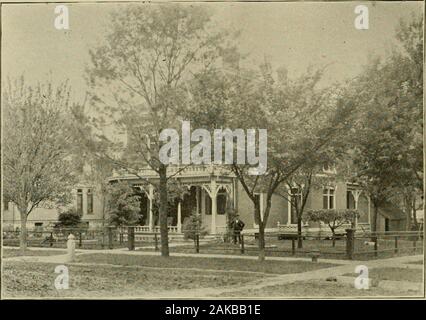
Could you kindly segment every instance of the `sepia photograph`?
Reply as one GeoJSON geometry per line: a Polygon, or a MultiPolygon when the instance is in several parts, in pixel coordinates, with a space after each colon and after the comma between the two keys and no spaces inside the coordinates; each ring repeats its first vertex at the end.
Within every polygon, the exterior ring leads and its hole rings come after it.
{"type": "MultiPolygon", "coordinates": [[[[234,1],[64,2],[15,2],[1,3],[1,299],[156,299],[199,300],[368,299],[424,299],[424,99],[423,95],[424,39],[424,1],[255,2],[234,1]]],[[[257,315],[256,305],[232,304],[210,308],[182,307],[170,303],[162,315],[243,314],[257,315]]]]}

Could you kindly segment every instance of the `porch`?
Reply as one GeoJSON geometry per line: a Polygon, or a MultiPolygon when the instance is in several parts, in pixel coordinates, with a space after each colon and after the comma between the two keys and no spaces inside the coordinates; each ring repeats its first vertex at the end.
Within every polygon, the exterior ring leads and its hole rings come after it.
{"type": "MultiPolygon", "coordinates": [[[[187,167],[179,166],[172,166],[168,167],[168,176],[173,175],[175,180],[181,185],[187,188],[187,192],[180,198],[169,204],[168,221],[168,230],[170,234],[182,234],[183,232],[185,219],[189,218],[192,214],[197,214],[201,216],[202,225],[208,233],[213,234],[224,231],[227,223],[226,212],[228,206],[236,207],[235,182],[235,178],[231,172],[222,166],[216,166],[192,165],[187,167]]],[[[143,169],[137,176],[128,174],[123,172],[114,174],[109,181],[120,180],[128,181],[135,188],[139,189],[142,196],[141,203],[141,207],[142,225],[137,227],[134,232],[159,233],[158,207],[156,203],[155,189],[155,185],[158,181],[158,176],[153,170],[147,169],[143,169]],[[144,178],[151,183],[145,183],[144,178]]]]}

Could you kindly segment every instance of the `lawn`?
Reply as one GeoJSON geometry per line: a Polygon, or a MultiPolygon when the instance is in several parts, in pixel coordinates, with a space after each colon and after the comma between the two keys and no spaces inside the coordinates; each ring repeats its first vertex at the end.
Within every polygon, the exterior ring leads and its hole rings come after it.
{"type": "Polygon", "coordinates": [[[158,293],[167,294],[168,290],[194,289],[231,286],[236,287],[247,282],[259,280],[266,277],[266,275],[239,273],[212,272],[176,269],[169,269],[143,268],[132,266],[118,266],[95,265],[91,266],[69,265],[69,290],[57,290],[54,286],[55,278],[59,275],[54,272],[56,264],[38,263],[30,263],[5,261],[3,272],[3,293],[5,298],[20,297],[49,297],[53,298],[64,297],[98,298],[103,297],[145,297],[154,296],[158,293]]]}
{"type": "Polygon", "coordinates": [[[255,289],[240,291],[237,290],[230,293],[223,294],[222,297],[253,297],[260,298],[265,297],[284,298],[297,297],[328,298],[346,297],[350,298],[361,297],[372,297],[419,296],[423,294],[420,292],[402,292],[375,287],[372,287],[368,290],[361,290],[357,289],[352,285],[346,283],[330,282],[323,280],[311,280],[307,281],[299,281],[287,284],[265,287],[261,289],[255,289]]]}
{"type": "Polygon", "coordinates": [[[31,249],[27,249],[23,255],[19,249],[5,249],[4,247],[2,257],[4,258],[8,258],[22,256],[50,256],[57,255],[66,254],[66,250],[43,250],[31,249]]]}
{"type": "MultiPolygon", "coordinates": [[[[346,252],[346,239],[336,239],[334,248],[331,240],[321,239],[307,239],[303,241],[303,248],[299,249],[297,247],[294,256],[292,253],[292,240],[279,240],[275,237],[268,237],[266,243],[266,252],[267,256],[287,257],[289,256],[302,257],[309,257],[313,250],[320,250],[320,258],[327,259],[347,259],[346,252]]],[[[379,258],[386,258],[394,256],[410,255],[415,253],[412,249],[413,241],[408,241],[400,240],[398,244],[399,253],[394,253],[394,240],[390,239],[380,239],[378,243],[378,249],[384,251],[378,253],[377,258],[374,254],[374,247],[365,245],[364,243],[366,239],[355,239],[355,250],[354,259],[361,260],[367,260],[379,258]]],[[[200,244],[199,253],[208,253],[241,255],[241,249],[240,245],[231,243],[225,243],[221,241],[200,244]]],[[[258,255],[258,249],[256,240],[252,237],[246,236],[244,255],[250,255],[254,256],[258,255]]],[[[195,253],[195,248],[193,244],[170,247],[171,252],[182,253],[195,253]]],[[[416,254],[420,254],[423,252],[422,245],[422,241],[417,241],[417,247],[416,254]]],[[[148,248],[144,248],[140,250],[153,250],[148,248]]]]}
{"type": "Polygon", "coordinates": [[[205,269],[231,271],[258,272],[274,274],[279,274],[298,273],[335,266],[333,264],[325,263],[315,263],[304,261],[271,261],[260,262],[256,260],[239,259],[231,258],[215,258],[193,257],[172,257],[166,258],[159,256],[127,255],[129,254],[103,254],[85,254],[77,256],[78,262],[109,264],[127,266],[138,266],[162,268],[198,269],[205,269]]]}
{"type": "MultiPolygon", "coordinates": [[[[395,267],[385,267],[383,268],[376,268],[370,269],[368,275],[370,279],[375,280],[385,280],[400,281],[419,282],[423,282],[423,270],[419,269],[395,267]]],[[[347,276],[351,276],[355,277],[359,275],[354,273],[352,274],[346,274],[347,276]]]]}

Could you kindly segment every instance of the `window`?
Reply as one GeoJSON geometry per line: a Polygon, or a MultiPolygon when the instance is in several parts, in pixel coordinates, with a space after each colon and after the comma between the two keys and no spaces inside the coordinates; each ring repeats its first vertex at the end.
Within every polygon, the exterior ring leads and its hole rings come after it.
{"type": "Polygon", "coordinates": [[[34,236],[37,237],[41,237],[42,235],[43,227],[43,223],[41,222],[36,222],[34,225],[34,236]]]}
{"type": "Polygon", "coordinates": [[[76,207],[78,213],[82,214],[83,212],[83,196],[82,189],[77,189],[77,204],[76,202],[77,207],[77,209],[76,207]]]}
{"type": "Polygon", "coordinates": [[[334,192],[335,192],[334,188],[328,187],[323,189],[323,209],[334,209],[334,201],[335,197],[334,192]]]}
{"type": "Polygon", "coordinates": [[[88,188],[87,197],[87,213],[89,214],[93,214],[93,195],[90,188],[89,190],[88,188]]]}
{"type": "Polygon", "coordinates": [[[224,192],[219,192],[217,196],[217,214],[220,215],[224,215],[226,212],[226,204],[227,196],[226,191],[224,192]]]}
{"type": "Polygon", "coordinates": [[[326,173],[336,173],[336,169],[334,164],[325,164],[323,167],[323,172],[326,173]]]}
{"type": "Polygon", "coordinates": [[[3,208],[5,211],[9,210],[9,203],[8,199],[4,199],[3,208]]]}
{"type": "Polygon", "coordinates": [[[351,191],[347,191],[347,209],[355,209],[355,200],[353,195],[351,191]]]}
{"type": "Polygon", "coordinates": [[[301,191],[297,188],[292,188],[291,191],[291,204],[290,209],[291,207],[290,223],[293,224],[297,224],[297,214],[296,207],[298,207],[301,205],[302,201],[302,195],[301,191]]]}

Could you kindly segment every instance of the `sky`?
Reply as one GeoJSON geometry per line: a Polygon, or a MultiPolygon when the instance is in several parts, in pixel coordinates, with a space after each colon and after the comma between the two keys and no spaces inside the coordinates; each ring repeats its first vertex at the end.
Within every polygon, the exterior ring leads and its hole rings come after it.
{"type": "MultiPolygon", "coordinates": [[[[355,77],[371,56],[386,56],[394,48],[398,48],[395,38],[395,30],[401,19],[409,19],[414,12],[420,14],[423,10],[423,2],[363,2],[369,9],[369,30],[357,30],[354,26],[354,21],[357,15],[354,10],[359,3],[355,2],[271,3],[227,3],[204,3],[200,5],[211,7],[214,13],[214,20],[219,27],[229,27],[242,31],[237,44],[241,52],[248,54],[247,63],[255,66],[268,58],[274,67],[288,67],[290,77],[304,72],[309,65],[316,66],[329,65],[324,81],[330,84],[355,77]]],[[[58,30],[54,28],[54,9],[57,4],[43,4],[7,4],[2,6],[2,82],[7,77],[15,78],[23,74],[29,82],[50,80],[56,82],[68,79],[78,100],[82,99],[86,91],[84,76],[86,66],[90,63],[89,50],[100,44],[105,34],[110,12],[121,8],[127,4],[108,3],[68,4],[70,24],[70,30],[58,30]]]]}

